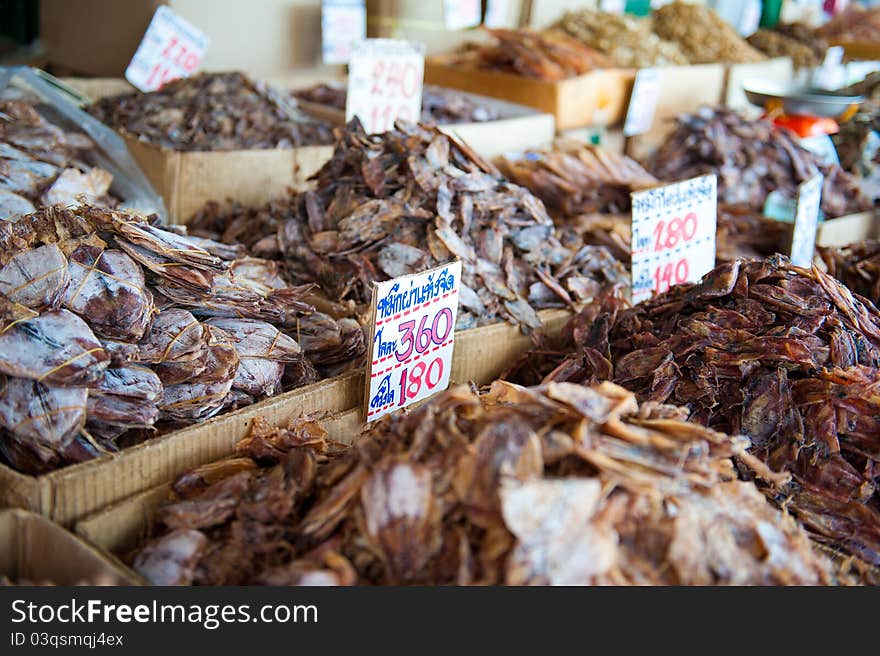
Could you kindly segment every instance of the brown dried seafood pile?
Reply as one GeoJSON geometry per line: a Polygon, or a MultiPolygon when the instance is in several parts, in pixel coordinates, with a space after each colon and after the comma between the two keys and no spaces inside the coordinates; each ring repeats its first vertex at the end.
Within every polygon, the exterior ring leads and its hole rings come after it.
{"type": "Polygon", "coordinates": [[[497,42],[492,44],[470,44],[464,53],[448,58],[449,62],[462,67],[510,73],[552,81],[560,80],[584,74],[596,69],[613,67],[613,62],[600,52],[586,46],[577,39],[557,30],[539,32],[534,30],[486,29],[497,42]]]}
{"type": "Polygon", "coordinates": [[[750,451],[774,471],[792,475],[791,483],[766,488],[767,495],[796,515],[818,540],[875,566],[880,565],[880,379],[880,316],[874,306],[864,304],[834,278],[820,271],[793,267],[785,258],[777,257],[721,265],[705,276],[700,284],[680,285],[653,299],[625,311],[613,300],[584,309],[559,344],[546,344],[526,361],[515,378],[529,383],[534,380],[584,382],[611,380],[635,392],[641,402],[675,403],[688,409],[689,420],[732,435],[746,435],[751,441],[750,451]]]}
{"type": "Polygon", "coordinates": [[[850,41],[875,43],[880,41],[880,7],[866,8],[854,3],[827,23],[816,30],[818,36],[831,40],[843,42],[850,41]]]}
{"type": "Polygon", "coordinates": [[[718,62],[741,63],[763,61],[766,57],[740,37],[733,26],[708,7],[682,2],[673,2],[664,6],[653,12],[653,31],[662,38],[677,43],[691,64],[697,64],[718,62]]]}
{"type": "MultiPolygon", "coordinates": [[[[481,103],[458,91],[432,85],[424,85],[422,97],[421,122],[441,125],[461,123],[493,121],[499,119],[499,113],[494,107],[481,103]]],[[[345,110],[346,100],[346,88],[343,84],[322,83],[309,88],[296,91],[292,94],[295,98],[341,110],[345,110]]]]}
{"type": "Polygon", "coordinates": [[[730,262],[742,258],[756,258],[765,257],[778,253],[788,253],[791,245],[792,231],[792,224],[768,218],[746,206],[736,205],[718,205],[716,247],[716,263],[730,262]]]}
{"type": "Polygon", "coordinates": [[[748,43],[769,57],[791,57],[793,64],[796,68],[806,68],[818,66],[822,61],[822,56],[818,55],[810,46],[794,38],[771,29],[759,29],[747,38],[748,43]]]}
{"type": "Polygon", "coordinates": [[[789,518],[769,505],[751,482],[737,481],[732,457],[745,469],[767,476],[764,467],[744,451],[747,443],[684,421],[682,409],[653,403],[638,404],[632,394],[609,382],[590,388],[561,382],[529,389],[498,381],[482,396],[463,386],[446,391],[412,413],[391,415],[374,425],[343,453],[333,450],[319,426],[301,419],[280,430],[259,421],[237,448],[236,457],[187,472],[174,483],[174,498],[158,510],[156,535],[134,555],[134,568],[154,584],[269,585],[360,584],[656,584],[818,584],[832,581],[829,561],[812,549],[806,534],[789,518]]]}
{"type": "Polygon", "coordinates": [[[108,193],[113,177],[108,171],[88,165],[89,153],[96,146],[85,134],[65,131],[43,118],[32,104],[24,100],[0,100],[0,219],[8,219],[33,212],[38,207],[53,205],[73,205],[84,199],[87,203],[114,206],[119,202],[108,193]]]}
{"type": "Polygon", "coordinates": [[[240,256],[243,249],[185,236],[159,228],[138,216],[86,206],[73,209],[46,208],[13,223],[0,220],[0,454],[20,471],[39,472],[94,457],[150,435],[157,422],[190,423],[208,418],[226,408],[243,405],[285,389],[316,381],[320,371],[331,373],[358,362],[364,350],[363,332],[354,321],[336,322],[321,314],[302,314],[313,309],[301,300],[311,287],[291,288],[281,281],[275,263],[240,256]]]}
{"type": "Polygon", "coordinates": [[[826,55],[828,47],[828,42],[822,37],[818,35],[814,29],[803,23],[796,22],[794,23],[780,23],[774,28],[776,32],[784,36],[795,40],[809,47],[813,53],[814,57],[817,62],[821,62],[826,55]]]}
{"type": "Polygon", "coordinates": [[[253,210],[233,208],[228,214],[214,204],[196,216],[192,225],[200,233],[226,241],[245,240],[255,257],[284,258],[291,276],[297,284],[317,282],[332,301],[351,302],[354,312],[364,319],[369,308],[373,282],[424,270],[460,257],[464,265],[457,327],[464,328],[505,319],[530,330],[541,325],[536,309],[580,304],[599,296],[605,288],[625,284],[626,273],[605,248],[584,245],[575,238],[561,244],[542,203],[526,190],[506,181],[495,167],[435,128],[399,122],[395,130],[369,137],[355,119],[342,134],[331,160],[316,174],[317,189],[253,210]]]}
{"type": "Polygon", "coordinates": [[[240,73],[212,73],[172,81],[157,91],[148,93],[138,92],[103,98],[88,108],[90,113],[104,123],[144,141],[175,150],[194,151],[289,148],[297,146],[327,144],[333,143],[332,127],[326,122],[307,116],[281,99],[276,92],[240,73]]]}
{"type": "Polygon", "coordinates": [[[567,12],[553,27],[564,32],[610,57],[617,66],[638,68],[665,65],[685,65],[689,63],[687,58],[677,43],[662,39],[651,31],[649,21],[640,21],[631,16],[614,14],[586,9],[574,12],[567,12]]]}
{"type": "Polygon", "coordinates": [[[550,150],[528,150],[520,154],[500,156],[496,161],[501,172],[513,182],[526,188],[542,200],[554,216],[568,217],[580,214],[629,212],[631,192],[658,184],[658,180],[633,160],[621,154],[576,140],[563,138],[555,141],[550,150]]]}
{"type": "Polygon", "coordinates": [[[676,128],[652,155],[646,165],[647,170],[662,180],[675,181],[715,172],[718,177],[718,199],[720,203],[744,204],[758,211],[762,210],[768,193],[775,190],[795,199],[798,186],[820,172],[824,175],[821,206],[826,217],[837,217],[866,210],[872,206],[871,201],[863,195],[856,180],[839,166],[823,164],[817,156],[799,146],[788,131],[776,128],[767,120],[749,120],[730,109],[703,107],[695,113],[678,117],[676,128]]]}
{"type": "Polygon", "coordinates": [[[831,247],[818,249],[830,275],[844,283],[849,289],[872,302],[880,307],[880,242],[873,240],[854,243],[842,248],[835,248],[831,247]]]}

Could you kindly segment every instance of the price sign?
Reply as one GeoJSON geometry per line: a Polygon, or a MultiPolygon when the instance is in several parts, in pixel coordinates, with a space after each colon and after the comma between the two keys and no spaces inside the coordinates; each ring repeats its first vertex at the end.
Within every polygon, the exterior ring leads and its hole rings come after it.
{"type": "Polygon", "coordinates": [[[817,174],[799,186],[792,239],[790,260],[794,265],[808,268],[812,265],[820,207],[823,178],[823,174],[817,174]]]}
{"type": "Polygon", "coordinates": [[[449,30],[458,30],[473,27],[480,24],[481,20],[481,0],[443,0],[444,26],[449,30]]]}
{"type": "Polygon", "coordinates": [[[717,191],[716,176],[712,174],[681,182],[632,193],[632,302],[638,303],[651,297],[652,293],[663,293],[673,285],[697,281],[715,266],[715,244],[717,205],[717,191]]]}
{"type": "Polygon", "coordinates": [[[513,27],[513,20],[510,14],[511,5],[509,0],[487,0],[486,10],[483,23],[490,28],[513,27]]]}
{"type": "Polygon", "coordinates": [[[447,389],[451,368],[462,265],[460,260],[422,272],[374,284],[370,344],[370,362],[367,381],[366,420],[372,421],[395,410],[405,407],[447,389]]]}
{"type": "Polygon", "coordinates": [[[162,5],[156,10],[144,36],[125,72],[125,78],[134,86],[142,91],[153,91],[172,80],[192,75],[199,67],[209,43],[208,37],[200,30],[173,12],[169,7],[162,5]]]}
{"type": "Polygon", "coordinates": [[[393,128],[394,121],[400,118],[409,121],[417,121],[420,115],[424,66],[424,47],[420,44],[384,39],[367,39],[353,46],[350,60],[346,109],[346,121],[357,115],[368,133],[384,132],[393,128]]]}
{"type": "Polygon", "coordinates": [[[842,67],[842,62],[844,54],[844,50],[842,46],[832,46],[827,49],[826,54],[821,65],[816,73],[816,84],[823,88],[835,88],[839,86],[845,76],[845,71],[842,67]]]}
{"type": "Polygon", "coordinates": [[[624,13],[626,5],[626,0],[600,0],[599,7],[603,12],[614,14],[620,14],[624,13]]]}
{"type": "Polygon", "coordinates": [[[636,75],[624,125],[624,136],[632,136],[648,132],[653,123],[661,87],[660,70],[648,68],[639,70],[636,75]]]}
{"type": "Polygon", "coordinates": [[[366,39],[366,9],[364,0],[323,0],[321,7],[322,45],[322,59],[324,64],[348,64],[353,44],[366,39]]]}
{"type": "Polygon", "coordinates": [[[839,165],[839,157],[833,141],[830,136],[823,134],[799,139],[800,145],[820,157],[823,164],[830,165],[839,165]]]}

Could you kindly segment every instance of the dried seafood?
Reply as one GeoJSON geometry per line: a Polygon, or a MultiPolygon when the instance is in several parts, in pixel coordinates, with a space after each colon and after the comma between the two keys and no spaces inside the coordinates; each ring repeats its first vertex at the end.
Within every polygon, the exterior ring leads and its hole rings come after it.
{"type": "Polygon", "coordinates": [[[743,205],[718,205],[716,244],[716,263],[730,262],[742,258],[756,258],[765,257],[778,253],[786,254],[790,250],[792,234],[792,224],[765,217],[766,216],[743,205]]]}
{"type": "Polygon", "coordinates": [[[793,199],[796,195],[798,186],[820,171],[824,176],[821,206],[826,217],[836,217],[869,209],[873,203],[861,193],[856,180],[839,166],[823,164],[819,157],[799,146],[789,132],[775,127],[767,120],[749,120],[729,109],[704,107],[694,114],[679,116],[675,129],[652,155],[646,165],[647,170],[662,180],[675,181],[710,173],[717,173],[719,202],[746,205],[757,211],[762,211],[768,192],[778,191],[793,199]]]}
{"type": "Polygon", "coordinates": [[[517,379],[576,382],[611,380],[635,392],[641,401],[684,405],[691,421],[732,435],[745,434],[751,441],[750,451],[775,472],[791,474],[791,483],[765,486],[765,494],[796,515],[817,540],[875,566],[880,565],[880,397],[880,315],[873,305],[863,303],[832,277],[815,268],[808,270],[792,266],[785,258],[777,255],[766,260],[738,261],[717,267],[697,284],[681,285],[631,309],[622,310],[616,300],[587,307],[566,332],[561,344],[546,344],[521,367],[517,379]]]}
{"type": "Polygon", "coordinates": [[[868,240],[848,245],[842,248],[827,247],[818,249],[830,275],[838,279],[853,292],[867,299],[876,305],[880,307],[880,242],[873,240],[868,240]]]}
{"type": "Polygon", "coordinates": [[[36,207],[52,205],[72,205],[82,202],[113,207],[119,202],[108,193],[113,176],[105,170],[87,165],[94,143],[84,134],[65,131],[45,119],[37,110],[35,105],[20,99],[0,101],[0,220],[8,220],[34,211],[36,207]]]}
{"type": "Polygon", "coordinates": [[[795,68],[808,68],[818,66],[822,61],[824,54],[820,56],[808,45],[794,38],[773,30],[765,29],[759,29],[747,38],[748,43],[769,57],[791,57],[795,68]]]}
{"type": "Polygon", "coordinates": [[[618,67],[637,68],[667,65],[686,65],[690,62],[677,43],[662,39],[650,31],[650,22],[638,20],[631,16],[614,14],[586,9],[574,12],[567,12],[553,27],[562,31],[610,57],[618,67]]]}
{"type": "Polygon", "coordinates": [[[333,141],[332,126],[323,121],[307,116],[283,100],[267,86],[239,73],[211,73],[172,81],[157,91],[148,93],[138,92],[102,98],[87,110],[104,123],[144,141],[175,150],[194,151],[289,148],[297,146],[329,144],[333,141]]]}
{"type": "Polygon", "coordinates": [[[813,53],[814,57],[817,62],[823,61],[828,48],[828,44],[826,40],[818,35],[814,29],[807,25],[802,23],[781,23],[776,25],[775,31],[784,36],[795,40],[809,47],[813,53]]]}
{"type": "MultiPolygon", "coordinates": [[[[422,97],[421,122],[430,124],[443,125],[459,123],[484,122],[500,119],[498,110],[458,91],[432,85],[424,85],[422,97]]],[[[343,84],[322,83],[309,88],[296,91],[292,94],[295,98],[341,110],[345,110],[346,100],[346,88],[343,84]]]]}
{"type": "Polygon", "coordinates": [[[763,61],[766,57],[742,39],[732,26],[711,9],[704,6],[677,1],[666,5],[653,12],[653,31],[662,38],[677,43],[691,64],[722,62],[741,63],[763,61]]]}
{"type": "Polygon", "coordinates": [[[530,330],[541,324],[536,309],[580,304],[598,296],[604,288],[625,283],[625,272],[604,248],[583,245],[576,240],[562,244],[555,235],[553,223],[540,202],[526,190],[504,180],[496,168],[435,128],[402,123],[384,135],[367,136],[355,119],[343,134],[330,161],[316,175],[317,189],[256,209],[234,208],[228,213],[215,204],[197,215],[191,225],[195,233],[224,241],[243,239],[255,256],[285,259],[289,274],[296,284],[318,283],[332,301],[353,302],[355,314],[363,320],[369,308],[373,282],[429,268],[460,257],[464,264],[458,328],[505,319],[530,330]]]}
{"type": "Polygon", "coordinates": [[[880,7],[866,8],[854,3],[843,11],[834,16],[830,21],[816,30],[816,34],[831,41],[845,42],[850,41],[875,43],[880,41],[880,7]]]}
{"type": "Polygon", "coordinates": [[[184,473],[173,485],[174,498],[157,511],[158,532],[134,555],[134,568],[155,584],[239,585],[251,583],[281,585],[340,584],[819,584],[833,581],[829,561],[812,549],[806,534],[789,517],[771,507],[751,482],[737,481],[734,464],[761,477],[770,473],[744,450],[749,442],[684,422],[680,408],[652,403],[639,405],[632,394],[609,382],[590,388],[561,382],[530,389],[498,381],[482,397],[464,386],[450,389],[412,413],[387,416],[343,452],[327,442],[321,426],[302,418],[278,430],[258,420],[231,458],[184,473]]]}
{"type": "Polygon", "coordinates": [[[621,213],[630,211],[630,192],[657,185],[659,181],[634,161],[624,155],[573,139],[557,139],[550,150],[528,150],[520,154],[500,156],[495,162],[503,174],[513,182],[526,188],[543,201],[552,214],[564,217],[592,213],[621,213]]]}
{"type": "Polygon", "coordinates": [[[149,436],[160,421],[190,423],[286,389],[316,381],[320,371],[339,372],[362,363],[365,348],[362,330],[324,315],[308,316],[312,308],[302,300],[312,286],[288,287],[281,280],[275,263],[249,258],[227,261],[209,252],[230,252],[230,247],[156,227],[145,218],[84,205],[73,209],[47,208],[13,222],[0,221],[0,453],[18,469],[36,473],[97,456],[131,442],[133,435],[149,436]],[[294,341],[301,319],[310,326],[307,350],[294,341]]]}
{"type": "Polygon", "coordinates": [[[527,29],[512,30],[506,29],[487,29],[486,32],[496,39],[497,43],[486,45],[471,44],[464,53],[448,58],[450,63],[464,67],[510,73],[552,81],[578,76],[594,70],[613,66],[613,62],[603,54],[584,45],[578,40],[560,31],[549,31],[539,32],[527,29]]]}

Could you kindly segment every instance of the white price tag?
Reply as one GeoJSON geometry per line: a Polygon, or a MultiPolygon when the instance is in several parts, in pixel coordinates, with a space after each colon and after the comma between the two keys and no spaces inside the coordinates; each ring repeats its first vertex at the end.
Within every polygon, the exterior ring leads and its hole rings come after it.
{"type": "Polygon", "coordinates": [[[818,221],[820,210],[823,175],[817,174],[799,186],[792,239],[790,260],[794,265],[808,268],[812,265],[818,221]]]}
{"type": "Polygon", "coordinates": [[[409,121],[418,121],[421,109],[424,62],[424,47],[420,44],[384,39],[366,39],[353,47],[350,59],[346,108],[346,121],[357,115],[368,133],[384,132],[392,129],[395,121],[399,118],[409,121]]]}
{"type": "Polygon", "coordinates": [[[494,28],[515,27],[514,22],[516,17],[510,17],[510,11],[511,5],[510,0],[487,0],[487,6],[483,23],[490,28],[494,28]]]}
{"type": "Polygon", "coordinates": [[[481,0],[443,0],[444,22],[446,29],[451,30],[457,30],[470,28],[480,24],[481,20],[481,0]]]}
{"type": "Polygon", "coordinates": [[[462,263],[458,260],[420,273],[374,284],[369,366],[367,382],[366,420],[373,421],[384,415],[422,400],[447,388],[451,370],[462,263]]]}
{"type": "Polygon", "coordinates": [[[820,157],[823,164],[830,165],[839,165],[839,156],[833,141],[829,135],[817,135],[812,137],[801,138],[799,142],[801,146],[820,157]]]}
{"type": "Polygon", "coordinates": [[[173,12],[169,7],[162,5],[156,10],[144,36],[125,72],[125,78],[134,86],[144,92],[156,90],[169,81],[191,75],[198,69],[209,43],[208,37],[200,30],[173,12]]]}
{"type": "Polygon", "coordinates": [[[322,45],[322,59],[324,64],[348,64],[353,44],[366,39],[366,15],[365,0],[323,0],[321,5],[322,45]]]}
{"type": "Polygon", "coordinates": [[[673,285],[697,281],[715,266],[715,245],[717,210],[717,190],[716,175],[710,174],[681,182],[632,193],[632,302],[637,303],[650,298],[653,292],[663,293],[673,285]]]}
{"type": "Polygon", "coordinates": [[[647,68],[638,70],[636,75],[624,125],[624,136],[631,136],[642,134],[650,129],[653,123],[661,87],[661,72],[657,69],[647,68]]]}
{"type": "Polygon", "coordinates": [[[599,7],[602,11],[612,14],[620,14],[624,13],[626,5],[626,0],[600,0],[599,7]]]}

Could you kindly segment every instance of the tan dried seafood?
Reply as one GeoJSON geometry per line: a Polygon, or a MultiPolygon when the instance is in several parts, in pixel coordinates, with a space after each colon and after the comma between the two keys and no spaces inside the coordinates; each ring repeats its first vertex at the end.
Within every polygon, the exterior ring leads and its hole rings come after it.
{"type": "Polygon", "coordinates": [[[653,31],[660,37],[678,44],[691,64],[696,64],[720,62],[725,63],[742,63],[764,61],[766,57],[742,39],[733,27],[710,8],[700,5],[677,1],[665,5],[652,13],[653,31]]]}
{"type": "Polygon", "coordinates": [[[734,463],[761,476],[766,471],[744,451],[749,443],[683,421],[684,410],[654,403],[638,404],[632,394],[609,382],[590,388],[561,382],[529,389],[498,381],[482,396],[465,387],[453,387],[411,413],[390,415],[371,427],[346,451],[327,443],[321,427],[302,418],[279,430],[257,420],[233,458],[185,473],[174,485],[175,496],[157,512],[155,536],[134,555],[134,568],[155,584],[233,585],[255,583],[279,585],[432,584],[588,585],[593,584],[815,584],[832,582],[830,561],[813,550],[805,533],[788,517],[770,506],[751,482],[737,481],[734,463]]]}

